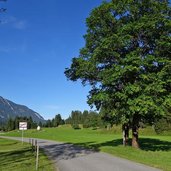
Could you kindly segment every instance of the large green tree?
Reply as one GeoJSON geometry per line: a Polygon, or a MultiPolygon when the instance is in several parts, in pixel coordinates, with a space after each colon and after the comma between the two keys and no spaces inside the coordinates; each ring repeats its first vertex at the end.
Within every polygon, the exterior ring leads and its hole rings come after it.
{"type": "Polygon", "coordinates": [[[104,2],[98,7],[94,9],[86,20],[87,26],[87,32],[84,37],[86,42],[85,47],[82,48],[78,57],[73,58],[70,68],[66,68],[65,73],[68,79],[75,81],[79,79],[81,80],[83,85],[89,84],[92,86],[88,96],[88,102],[91,106],[95,105],[97,109],[105,111],[106,115],[110,115],[114,117],[119,121],[125,122],[129,122],[132,128],[132,145],[135,147],[139,147],[138,138],[138,132],[139,122],[141,119],[152,120],[155,118],[166,114],[171,106],[171,22],[171,9],[167,0],[113,0],[110,2],[104,2]]]}

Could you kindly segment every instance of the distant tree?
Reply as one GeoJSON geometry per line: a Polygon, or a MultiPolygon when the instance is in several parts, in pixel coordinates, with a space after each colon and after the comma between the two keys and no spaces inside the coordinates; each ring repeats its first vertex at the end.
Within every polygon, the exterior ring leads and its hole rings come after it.
{"type": "Polygon", "coordinates": [[[60,125],[64,125],[65,124],[65,120],[63,118],[60,123],[60,125]]]}
{"type": "Polygon", "coordinates": [[[84,124],[84,123],[87,118],[89,114],[90,113],[86,110],[84,110],[82,114],[82,124],[84,124]]]}
{"type": "MultiPolygon", "coordinates": [[[[28,130],[29,129],[33,128],[33,121],[31,115],[30,117],[24,120],[24,121],[28,122],[27,123],[28,130]]],[[[23,120],[24,119],[21,119],[19,120],[23,120]]]]}
{"type": "Polygon", "coordinates": [[[5,131],[5,124],[1,119],[0,122],[0,131],[5,131]]]}
{"type": "Polygon", "coordinates": [[[40,121],[38,125],[41,127],[43,127],[43,125],[41,121],[40,121]]]}
{"type": "Polygon", "coordinates": [[[107,116],[110,114],[120,122],[125,123],[129,122],[131,124],[132,132],[132,146],[137,148],[139,147],[138,138],[138,134],[139,122],[146,117],[154,119],[165,115],[171,106],[171,42],[171,10],[168,0],[131,0],[127,1],[113,0],[112,1],[103,3],[92,11],[89,17],[86,21],[87,25],[87,33],[84,37],[86,42],[85,47],[80,50],[80,54],[77,58],[73,58],[71,66],[64,71],[67,78],[73,81],[80,79],[83,85],[90,84],[92,87],[88,97],[88,104],[91,106],[95,105],[98,110],[104,110],[107,116]]]}
{"type": "Polygon", "coordinates": [[[51,123],[51,126],[49,127],[55,127],[55,121],[54,117],[51,121],[50,119],[51,123]]]}
{"type": "Polygon", "coordinates": [[[51,121],[49,118],[46,122],[47,123],[41,124],[43,127],[50,127],[48,128],[53,127],[59,127],[57,126],[65,124],[65,121],[62,119],[61,114],[56,114],[58,115],[55,115],[54,119],[53,117],[51,121]]]}
{"type": "Polygon", "coordinates": [[[1,124],[0,127],[0,131],[6,131],[5,125],[3,124],[1,124]]]}
{"type": "Polygon", "coordinates": [[[19,129],[19,125],[20,117],[18,116],[16,116],[14,120],[15,128],[15,129],[19,129]]]}
{"type": "Polygon", "coordinates": [[[32,123],[32,127],[30,128],[35,129],[36,129],[38,125],[36,124],[38,123],[34,122],[32,123]]]}
{"type": "Polygon", "coordinates": [[[72,119],[70,115],[65,121],[66,124],[71,124],[72,123],[72,119]]]}
{"type": "Polygon", "coordinates": [[[19,129],[19,122],[27,122],[27,129],[33,129],[37,128],[37,123],[35,122],[33,122],[32,117],[29,117],[29,118],[25,116],[24,117],[20,116],[16,116],[15,118],[9,118],[7,122],[5,127],[7,128],[5,130],[9,131],[17,129],[19,129]]]}
{"type": "Polygon", "coordinates": [[[15,123],[13,119],[11,118],[9,118],[7,122],[6,129],[7,131],[11,131],[15,129],[15,123]]]}
{"type": "Polygon", "coordinates": [[[61,124],[62,124],[62,118],[60,114],[57,114],[54,119],[54,126],[57,127],[61,124]]]}
{"type": "Polygon", "coordinates": [[[154,127],[157,134],[160,134],[166,131],[168,132],[169,130],[171,133],[171,113],[169,113],[163,117],[159,119],[154,122],[154,127]]]}
{"type": "Polygon", "coordinates": [[[71,114],[71,126],[75,129],[79,129],[79,124],[80,122],[79,117],[80,119],[79,115],[82,113],[79,111],[72,111],[71,114]]]}
{"type": "Polygon", "coordinates": [[[49,118],[46,122],[45,127],[52,127],[53,125],[51,120],[49,118]]]}
{"type": "Polygon", "coordinates": [[[79,110],[75,111],[72,111],[71,114],[72,124],[76,124],[74,125],[79,124],[81,123],[81,115],[82,115],[81,111],[77,111],[79,110]]]}
{"type": "Polygon", "coordinates": [[[102,126],[102,121],[100,116],[97,112],[91,111],[88,113],[88,115],[84,121],[83,126],[85,128],[90,128],[88,127],[96,128],[102,126]]]}
{"type": "Polygon", "coordinates": [[[97,112],[84,110],[83,113],[81,111],[75,110],[76,111],[72,111],[71,114],[65,121],[66,124],[71,124],[73,128],[78,128],[80,123],[81,124],[82,124],[84,128],[95,127],[93,128],[100,127],[104,127],[104,123],[101,118],[101,117],[97,112]]]}

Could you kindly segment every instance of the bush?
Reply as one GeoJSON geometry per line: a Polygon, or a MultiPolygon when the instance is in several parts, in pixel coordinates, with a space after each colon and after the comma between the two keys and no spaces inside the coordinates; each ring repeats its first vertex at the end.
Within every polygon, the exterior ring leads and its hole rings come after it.
{"type": "Polygon", "coordinates": [[[75,129],[80,129],[79,125],[75,123],[76,124],[72,124],[72,128],[75,129]]]}
{"type": "Polygon", "coordinates": [[[168,123],[167,119],[163,118],[159,120],[155,123],[155,127],[154,127],[157,134],[160,134],[166,131],[167,131],[171,130],[171,126],[169,122],[168,123]]]}

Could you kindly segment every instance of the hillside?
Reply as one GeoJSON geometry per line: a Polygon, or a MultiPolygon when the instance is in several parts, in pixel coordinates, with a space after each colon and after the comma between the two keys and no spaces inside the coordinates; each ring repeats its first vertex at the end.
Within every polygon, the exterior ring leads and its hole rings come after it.
{"type": "Polygon", "coordinates": [[[9,118],[15,118],[17,116],[21,116],[25,117],[23,116],[29,117],[31,116],[33,120],[34,121],[38,123],[40,122],[44,123],[45,121],[43,117],[41,115],[34,111],[30,109],[26,106],[17,104],[0,96],[0,123],[6,122],[9,118]]]}

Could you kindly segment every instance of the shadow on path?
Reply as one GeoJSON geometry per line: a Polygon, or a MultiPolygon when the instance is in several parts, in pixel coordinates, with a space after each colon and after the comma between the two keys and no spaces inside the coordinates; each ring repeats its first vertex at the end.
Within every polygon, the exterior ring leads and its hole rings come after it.
{"type": "MultiPolygon", "coordinates": [[[[62,171],[74,171],[78,170],[81,171],[88,171],[86,170],[93,171],[110,171],[114,169],[115,167],[115,170],[126,171],[124,170],[131,171],[150,171],[155,170],[153,171],[158,171],[158,169],[156,169],[143,165],[139,164],[123,159],[111,156],[104,153],[97,153],[96,151],[100,151],[100,147],[104,147],[106,146],[110,147],[118,146],[122,146],[122,139],[117,139],[100,143],[98,143],[94,141],[82,143],[68,144],[70,143],[60,143],[52,141],[46,140],[37,139],[40,146],[45,152],[49,157],[49,158],[53,160],[54,165],[62,171]]],[[[156,139],[148,138],[150,139],[144,138],[140,138],[142,149],[143,150],[148,150],[155,151],[160,150],[167,151],[171,150],[171,142],[163,141],[156,139]]],[[[28,142],[29,138],[25,138],[24,141],[28,142]]],[[[2,157],[6,159],[6,156],[2,157]]],[[[16,139],[18,138],[14,138],[12,139],[16,139]]]]}
{"type": "MultiPolygon", "coordinates": [[[[67,143],[63,143],[57,144],[52,142],[52,143],[47,144],[46,140],[44,143],[43,141],[39,142],[41,147],[49,154],[50,154],[51,158],[55,159],[56,163],[57,162],[61,160],[67,160],[71,159],[88,155],[100,151],[100,148],[103,147],[108,146],[112,147],[117,146],[122,146],[122,139],[118,139],[114,140],[101,143],[92,142],[78,143],[71,144],[67,143]]],[[[160,139],[146,138],[139,138],[140,142],[141,150],[148,151],[170,151],[171,149],[171,142],[159,140],[160,139]]]]}
{"type": "Polygon", "coordinates": [[[88,149],[84,147],[77,146],[72,144],[65,143],[61,144],[44,144],[44,145],[40,143],[40,145],[47,153],[51,154],[51,157],[56,159],[56,161],[63,160],[68,160],[74,158],[83,156],[88,155],[94,153],[94,151],[90,149],[88,149]]]}

